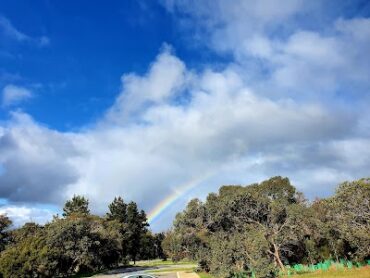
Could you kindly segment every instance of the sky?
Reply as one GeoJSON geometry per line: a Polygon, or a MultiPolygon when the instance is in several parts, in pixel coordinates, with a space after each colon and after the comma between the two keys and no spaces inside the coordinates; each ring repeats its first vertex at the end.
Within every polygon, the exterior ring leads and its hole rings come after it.
{"type": "Polygon", "coordinates": [[[282,1],[222,0],[163,0],[89,1],[16,0],[0,2],[0,213],[7,213],[17,226],[28,221],[45,223],[61,210],[65,201],[77,193],[89,198],[92,212],[103,216],[114,196],[121,196],[127,201],[136,201],[148,214],[152,230],[157,231],[169,229],[175,215],[192,198],[205,199],[208,193],[217,191],[220,186],[231,184],[247,185],[278,175],[289,177],[292,183],[310,199],[331,196],[340,182],[369,177],[370,155],[370,2],[353,0],[286,0],[282,1]]]}

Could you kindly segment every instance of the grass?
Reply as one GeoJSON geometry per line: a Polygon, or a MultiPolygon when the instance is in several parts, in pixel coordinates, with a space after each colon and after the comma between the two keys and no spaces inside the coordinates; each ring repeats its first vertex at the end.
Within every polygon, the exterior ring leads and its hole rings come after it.
{"type": "Polygon", "coordinates": [[[98,271],[94,272],[79,274],[75,274],[71,276],[68,277],[72,278],[80,278],[91,277],[95,275],[103,273],[105,271],[98,271]]]}
{"type": "Polygon", "coordinates": [[[137,261],[135,265],[136,266],[145,266],[149,267],[154,266],[173,265],[192,265],[192,266],[196,265],[196,262],[189,261],[185,261],[173,262],[170,260],[164,261],[159,259],[157,260],[147,260],[137,261]]]}
{"type": "Polygon", "coordinates": [[[196,273],[198,274],[200,278],[213,278],[215,277],[210,274],[205,272],[198,272],[200,273],[196,273]]]}
{"type": "MultiPolygon", "coordinates": [[[[352,277],[359,278],[369,278],[370,276],[370,267],[366,266],[365,267],[348,269],[349,268],[339,269],[330,269],[326,271],[318,271],[310,273],[292,275],[291,278],[354,278],[352,277]]],[[[284,276],[287,277],[289,276],[284,276]]]]}
{"type": "Polygon", "coordinates": [[[194,268],[192,267],[183,268],[185,267],[181,268],[171,268],[155,270],[149,270],[145,272],[152,273],[164,273],[181,272],[193,272],[194,270],[194,268]]]}
{"type": "Polygon", "coordinates": [[[148,267],[156,267],[160,266],[163,268],[156,270],[148,270],[144,272],[156,274],[162,273],[183,272],[193,272],[195,267],[198,265],[194,262],[190,261],[185,261],[173,262],[170,260],[166,261],[160,260],[146,260],[142,261],[138,261],[135,266],[148,267]]]}
{"type": "MultiPolygon", "coordinates": [[[[338,269],[333,268],[326,271],[317,271],[309,273],[301,274],[297,274],[289,276],[284,276],[284,278],[286,277],[295,278],[370,278],[370,267],[368,266],[364,266],[366,267],[347,269],[349,268],[340,269],[336,270],[338,269]]],[[[201,273],[197,273],[200,277],[201,278],[215,278],[211,274],[203,272],[199,272],[201,273]]]]}

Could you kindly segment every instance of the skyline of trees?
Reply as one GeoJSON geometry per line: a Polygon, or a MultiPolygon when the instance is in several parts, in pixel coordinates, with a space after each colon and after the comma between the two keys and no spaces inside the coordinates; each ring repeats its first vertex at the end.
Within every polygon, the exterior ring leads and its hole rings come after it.
{"type": "Polygon", "coordinates": [[[53,220],[44,225],[31,222],[17,228],[12,228],[10,219],[5,215],[0,215],[0,277],[67,277],[71,275],[89,273],[128,265],[131,260],[135,264],[137,260],[159,258],[165,260],[169,258],[175,261],[185,259],[198,262],[199,268],[218,277],[233,277],[240,274],[253,274],[257,277],[274,277],[288,265],[297,263],[312,264],[328,259],[338,260],[345,259],[360,262],[370,259],[370,178],[340,184],[333,196],[310,202],[290,183],[289,179],[277,176],[261,182],[245,186],[235,185],[222,186],[217,193],[210,193],[204,202],[198,199],[191,200],[183,211],[177,214],[172,228],[165,232],[155,234],[150,230],[145,211],[140,209],[135,202],[126,203],[122,197],[118,196],[108,205],[107,213],[103,216],[91,215],[88,199],[82,196],[75,195],[65,203],[62,216],[55,215],[53,220]]]}
{"type": "Polygon", "coordinates": [[[108,211],[105,217],[90,214],[88,198],[76,195],[65,203],[62,217],[54,216],[53,220],[44,225],[33,223],[27,223],[17,229],[11,229],[11,220],[1,214],[0,219],[0,277],[68,277],[75,274],[89,273],[126,265],[131,261],[135,262],[139,259],[166,258],[161,246],[164,234],[153,234],[149,229],[145,212],[139,209],[135,202],[125,203],[122,197],[116,197],[108,207],[108,211]]]}

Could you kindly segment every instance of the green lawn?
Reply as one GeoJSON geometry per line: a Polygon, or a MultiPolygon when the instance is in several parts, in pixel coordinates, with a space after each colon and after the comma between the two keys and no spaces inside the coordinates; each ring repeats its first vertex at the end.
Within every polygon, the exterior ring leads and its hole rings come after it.
{"type": "MultiPolygon", "coordinates": [[[[346,268],[342,270],[331,269],[327,271],[318,271],[310,273],[303,274],[299,274],[288,276],[284,276],[284,278],[286,277],[295,278],[370,278],[370,267],[368,266],[364,266],[366,267],[347,269],[349,268],[346,268]]],[[[203,272],[197,274],[202,278],[214,278],[213,276],[207,273],[203,272]]]]}
{"type": "MultiPolygon", "coordinates": [[[[138,266],[153,266],[170,265],[194,265],[198,264],[196,262],[186,261],[173,262],[170,260],[164,261],[159,259],[157,260],[147,260],[137,261],[135,265],[138,266]]],[[[130,263],[133,264],[133,263],[134,262],[130,263]]]]}
{"type": "Polygon", "coordinates": [[[200,278],[214,278],[214,276],[213,276],[208,273],[204,272],[199,272],[201,273],[196,273],[198,274],[200,278]]]}
{"type": "Polygon", "coordinates": [[[145,261],[138,261],[135,266],[141,266],[152,267],[161,266],[161,268],[157,270],[148,270],[145,272],[159,274],[159,273],[180,272],[193,272],[196,267],[197,267],[197,263],[189,261],[185,261],[173,262],[170,260],[166,261],[158,260],[149,260],[145,261]]]}
{"type": "Polygon", "coordinates": [[[348,269],[349,268],[347,268],[340,270],[333,269],[326,271],[317,271],[312,273],[300,274],[290,276],[290,277],[295,278],[348,278],[370,278],[370,267],[366,266],[365,267],[348,269]]]}
{"type": "Polygon", "coordinates": [[[157,273],[157,274],[161,273],[165,273],[180,272],[194,272],[194,268],[192,267],[184,267],[180,268],[170,268],[155,270],[149,270],[145,272],[152,273],[157,273]]]}

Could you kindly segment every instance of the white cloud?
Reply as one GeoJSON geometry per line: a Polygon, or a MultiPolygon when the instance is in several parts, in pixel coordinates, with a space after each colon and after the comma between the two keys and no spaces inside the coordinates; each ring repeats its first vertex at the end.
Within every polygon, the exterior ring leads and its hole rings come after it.
{"type": "Polygon", "coordinates": [[[2,33],[5,37],[18,42],[29,42],[37,45],[38,46],[42,47],[46,46],[50,44],[50,40],[48,37],[44,36],[38,38],[36,37],[32,37],[20,31],[12,24],[10,20],[5,17],[0,15],[0,34],[2,33]]]}
{"type": "Polygon", "coordinates": [[[0,214],[7,215],[12,221],[14,227],[18,227],[28,222],[33,222],[37,223],[44,224],[52,219],[53,213],[49,209],[23,206],[7,205],[5,206],[0,206],[0,214]]]}
{"type": "MultiPolygon", "coordinates": [[[[197,38],[204,38],[204,43],[219,54],[231,53],[233,58],[220,70],[214,70],[212,65],[203,65],[203,70],[191,70],[169,47],[165,46],[144,74],[129,73],[122,76],[122,88],[113,105],[96,124],[74,132],[59,132],[42,125],[26,114],[18,112],[12,113],[12,120],[2,125],[0,131],[1,196],[12,201],[53,203],[60,205],[73,194],[84,194],[91,200],[93,212],[105,212],[108,203],[117,195],[121,195],[127,200],[135,200],[147,210],[189,181],[200,180],[201,184],[172,207],[162,219],[170,219],[189,197],[202,196],[225,183],[251,183],[275,175],[290,176],[295,185],[310,197],[329,195],[335,185],[345,179],[356,179],[368,175],[370,141],[368,127],[369,116],[366,93],[370,86],[368,76],[370,64],[366,58],[369,51],[369,19],[331,19],[323,30],[309,24],[300,24],[297,18],[315,14],[321,5],[294,0],[277,5],[275,1],[219,1],[164,1],[167,9],[177,15],[186,14],[185,26],[196,27],[197,38]],[[342,94],[346,97],[335,97],[342,94]]],[[[158,221],[155,227],[164,227],[168,224],[158,221]]]]}
{"type": "Polygon", "coordinates": [[[4,87],[2,91],[2,103],[3,107],[13,106],[18,104],[33,97],[33,94],[29,89],[22,87],[10,84],[4,87]]]}
{"type": "Polygon", "coordinates": [[[128,74],[122,76],[122,90],[114,105],[110,110],[107,117],[113,120],[127,121],[131,116],[135,116],[140,110],[144,109],[148,106],[166,101],[172,98],[175,94],[179,92],[186,80],[185,71],[186,69],[184,63],[176,57],[171,54],[171,48],[165,45],[165,46],[161,54],[157,57],[155,62],[151,65],[147,74],[143,77],[132,73],[128,74]]]}
{"type": "MultiPolygon", "coordinates": [[[[246,79],[249,83],[273,94],[301,93],[318,93],[335,93],[339,90],[345,90],[349,93],[357,94],[370,89],[370,82],[368,76],[370,69],[370,62],[366,58],[370,50],[370,18],[356,18],[346,19],[329,16],[330,4],[326,1],[298,1],[291,0],[279,2],[267,0],[263,1],[234,1],[218,0],[210,1],[206,0],[196,1],[167,0],[162,3],[170,11],[185,30],[191,30],[191,39],[216,51],[221,55],[230,54],[234,57],[234,63],[238,64],[246,79]]],[[[336,9],[340,9],[346,3],[339,3],[336,9]]]]}
{"type": "Polygon", "coordinates": [[[231,51],[236,56],[242,54],[244,45],[257,34],[264,34],[268,31],[272,30],[288,28],[287,22],[298,15],[310,12],[317,4],[300,0],[286,0],[282,2],[278,2],[271,0],[254,1],[252,0],[237,0],[231,2],[227,0],[208,0],[194,1],[172,0],[163,0],[162,2],[165,7],[177,17],[181,18],[180,23],[192,30],[192,35],[195,32],[201,32],[200,37],[204,38],[201,43],[205,44],[218,51],[231,51]],[[184,20],[187,24],[183,24],[184,20]]]}
{"type": "MultiPolygon", "coordinates": [[[[12,201],[55,203],[61,205],[74,194],[84,194],[91,200],[93,212],[104,213],[108,204],[115,196],[121,195],[127,200],[135,200],[147,210],[151,208],[180,185],[202,177],[203,193],[214,190],[220,185],[239,177],[241,182],[251,182],[255,179],[280,174],[287,175],[300,182],[296,185],[310,193],[312,184],[308,176],[315,175],[320,182],[322,195],[332,191],[334,183],[339,182],[341,177],[361,177],[367,173],[368,160],[363,158],[352,164],[351,157],[359,154],[368,144],[365,139],[353,139],[342,141],[342,137],[353,136],[357,123],[357,114],[348,114],[339,109],[315,102],[300,103],[288,98],[273,99],[259,95],[244,82],[242,77],[231,68],[220,71],[206,70],[199,73],[187,70],[183,62],[168,50],[164,50],[143,76],[132,74],[123,76],[123,89],[115,104],[95,126],[87,127],[78,132],[62,133],[45,127],[34,121],[29,115],[18,112],[13,113],[13,119],[0,129],[0,162],[4,171],[0,176],[0,195],[12,201]],[[337,154],[339,146],[352,146],[356,140],[358,149],[346,147],[346,153],[339,158],[337,154]],[[337,177],[320,174],[325,163],[332,173],[343,173],[337,177]],[[187,95],[187,100],[180,105],[176,98],[182,96],[181,91],[187,95]],[[126,120],[134,112],[136,117],[126,120]],[[308,148],[316,145],[321,147],[308,148]]],[[[155,227],[165,227],[168,223],[158,222],[155,227]]],[[[176,209],[181,208],[183,204],[178,202],[176,209]]]]}
{"type": "Polygon", "coordinates": [[[25,41],[30,39],[27,35],[17,30],[8,19],[2,16],[0,16],[0,27],[2,31],[3,31],[5,35],[18,41],[25,41]]]}
{"type": "Polygon", "coordinates": [[[270,62],[275,66],[275,70],[272,75],[273,84],[285,88],[289,88],[299,91],[310,91],[332,92],[341,89],[345,89],[350,93],[352,88],[345,88],[348,83],[359,93],[366,88],[370,88],[370,84],[367,73],[370,71],[370,64],[367,60],[362,58],[370,51],[370,36],[365,27],[370,28],[370,20],[360,19],[353,20],[339,20],[334,23],[334,34],[326,35],[322,35],[317,32],[301,31],[296,32],[291,35],[288,40],[275,47],[276,51],[274,56],[270,56],[270,62]],[[362,28],[357,27],[361,25],[362,28]]]}

